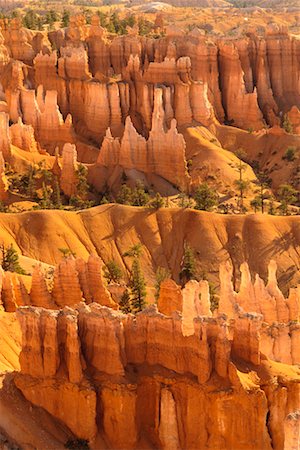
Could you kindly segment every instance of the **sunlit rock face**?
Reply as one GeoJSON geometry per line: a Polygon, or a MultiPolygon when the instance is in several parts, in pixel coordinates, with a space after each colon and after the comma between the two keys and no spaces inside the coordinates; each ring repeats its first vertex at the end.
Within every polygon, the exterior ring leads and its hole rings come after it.
{"type": "MultiPolygon", "coordinates": [[[[140,437],[145,434],[149,442],[161,449],[194,447],[202,448],[210,442],[230,448],[252,448],[271,449],[274,441],[281,446],[295,445],[297,430],[300,386],[296,366],[299,362],[299,292],[294,290],[286,300],[277,286],[275,262],[270,262],[268,284],[253,282],[246,263],[241,266],[242,277],[240,291],[234,292],[231,282],[231,268],[227,265],[220,270],[221,293],[218,311],[211,313],[209,293],[206,282],[191,281],[182,289],[170,280],[165,280],[162,284],[157,306],[151,306],[135,316],[121,313],[103,305],[112,301],[104,287],[98,290],[100,263],[96,257],[90,257],[88,264],[79,259],[68,259],[62,262],[55,271],[52,299],[45,285],[40,269],[36,269],[28,302],[37,297],[38,291],[45,307],[21,306],[17,311],[22,330],[21,372],[15,378],[16,384],[29,401],[44,408],[55,417],[61,420],[79,437],[92,441],[100,431],[111,447],[116,449],[122,441],[124,448],[139,448],[140,437]],[[276,376],[277,363],[290,368],[293,381],[288,377],[276,376]],[[261,305],[268,298],[273,300],[274,311],[261,311],[261,305]],[[202,432],[193,426],[199,419],[200,409],[201,413],[202,432]],[[267,375],[269,364],[273,364],[272,375],[267,375]],[[53,302],[62,309],[49,309],[53,302]],[[261,379],[261,370],[265,371],[266,378],[261,379]],[[240,415],[236,416],[236,408],[240,408],[240,415]],[[252,368],[245,371],[244,364],[252,368]],[[289,313],[296,318],[291,321],[289,313]]],[[[7,275],[3,274],[3,304],[10,294],[16,296],[16,286],[8,292],[4,282],[7,275]]],[[[7,308],[15,303],[6,301],[7,308]]]]}

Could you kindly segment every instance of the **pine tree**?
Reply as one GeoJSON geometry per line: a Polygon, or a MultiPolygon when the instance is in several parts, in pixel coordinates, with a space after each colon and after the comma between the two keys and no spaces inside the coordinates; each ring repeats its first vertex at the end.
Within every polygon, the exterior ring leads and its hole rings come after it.
{"type": "Polygon", "coordinates": [[[298,192],[291,186],[287,184],[284,184],[279,186],[278,193],[279,198],[281,202],[280,207],[282,214],[287,215],[288,215],[288,206],[293,203],[297,201],[297,196],[298,192]]]}
{"type": "Polygon", "coordinates": [[[51,197],[52,191],[52,189],[43,182],[42,186],[42,190],[43,196],[40,202],[40,205],[42,209],[48,209],[52,207],[51,197]]]}
{"type": "Polygon", "coordinates": [[[26,190],[26,194],[30,197],[34,197],[36,193],[36,189],[35,174],[35,169],[31,166],[30,165],[28,172],[28,178],[26,190]]]}
{"type": "Polygon", "coordinates": [[[67,258],[71,256],[75,257],[76,255],[76,253],[71,251],[69,248],[59,248],[58,250],[62,253],[63,257],[63,258],[67,258]]]}
{"type": "Polygon", "coordinates": [[[54,180],[53,191],[53,196],[52,194],[53,202],[55,208],[60,209],[62,205],[61,198],[60,188],[59,183],[57,176],[56,176],[54,180]]]}
{"type": "Polygon", "coordinates": [[[143,310],[146,305],[146,286],[140,263],[140,258],[142,250],[142,245],[139,243],[132,246],[128,251],[124,253],[124,256],[133,258],[133,261],[131,271],[130,289],[131,295],[132,312],[136,313],[143,310]]]}
{"type": "Polygon", "coordinates": [[[131,313],[132,312],[132,308],[130,294],[128,289],[126,289],[123,294],[119,303],[120,310],[125,314],[131,313]]]}
{"type": "Polygon", "coordinates": [[[160,193],[156,193],[156,194],[154,198],[149,204],[150,207],[155,209],[159,209],[163,207],[164,205],[164,200],[160,193]]]}
{"type": "Polygon", "coordinates": [[[139,180],[137,180],[135,189],[132,192],[132,200],[131,204],[134,206],[145,206],[149,201],[149,195],[150,194],[146,193],[143,183],[139,180]]]}
{"type": "Polygon", "coordinates": [[[146,286],[143,273],[142,272],[139,258],[135,257],[132,264],[132,276],[130,284],[131,290],[131,295],[132,299],[131,300],[133,311],[136,313],[141,311],[145,308],[146,304],[146,286]]]}
{"type": "Polygon", "coordinates": [[[121,267],[113,260],[109,260],[106,264],[104,268],[104,277],[107,279],[108,283],[112,282],[119,283],[122,278],[123,273],[121,267]]]}
{"type": "Polygon", "coordinates": [[[64,9],[63,11],[61,24],[63,25],[61,26],[65,28],[69,26],[70,18],[70,12],[68,10],[64,9]]]}
{"type": "MultiPolygon", "coordinates": [[[[260,187],[254,192],[257,194],[254,200],[258,199],[259,205],[257,205],[257,210],[259,206],[260,208],[262,213],[264,213],[265,207],[265,201],[269,196],[269,194],[265,192],[270,186],[272,182],[272,181],[265,172],[258,172],[257,175],[257,179],[256,184],[260,187]]],[[[254,204],[250,205],[255,209],[255,205],[254,204]]]]}
{"type": "Polygon", "coordinates": [[[218,196],[215,190],[210,188],[207,183],[202,183],[204,184],[199,185],[195,193],[195,197],[196,205],[195,209],[207,211],[209,211],[217,204],[218,196]]]}
{"type": "Polygon", "coordinates": [[[132,204],[132,191],[130,187],[129,187],[125,184],[124,183],[121,187],[117,197],[117,203],[128,205],[132,204]]]}
{"type": "Polygon", "coordinates": [[[245,208],[244,207],[244,198],[245,194],[249,187],[249,181],[247,181],[243,179],[243,174],[246,170],[247,168],[246,164],[243,163],[242,159],[245,155],[244,153],[241,149],[237,151],[237,156],[239,160],[239,162],[235,165],[235,169],[237,170],[239,174],[239,178],[238,179],[234,181],[234,183],[239,192],[239,207],[240,213],[243,213],[245,208]]]}
{"type": "Polygon", "coordinates": [[[88,171],[87,169],[83,164],[79,163],[78,168],[76,172],[77,178],[77,191],[78,195],[81,199],[85,199],[87,195],[89,188],[89,186],[87,181],[87,177],[88,171]]]}
{"type": "Polygon", "coordinates": [[[272,198],[269,202],[268,209],[268,214],[273,215],[275,215],[275,211],[274,202],[272,198]]]}
{"type": "Polygon", "coordinates": [[[293,133],[293,127],[291,123],[287,114],[285,114],[284,117],[282,126],[287,133],[293,133]]]}
{"type": "Polygon", "coordinates": [[[259,197],[257,196],[252,200],[251,200],[250,204],[252,208],[253,208],[255,213],[256,213],[260,206],[261,206],[261,202],[259,197]]]}
{"type": "Polygon", "coordinates": [[[14,248],[12,244],[11,245],[11,246],[6,249],[5,248],[3,244],[1,248],[2,254],[2,262],[1,264],[4,271],[16,272],[17,273],[22,274],[26,274],[25,270],[20,266],[19,260],[19,256],[17,252],[14,248]]]}
{"type": "Polygon", "coordinates": [[[181,265],[180,278],[182,282],[182,286],[183,285],[187,282],[192,279],[197,279],[196,262],[193,249],[187,244],[185,244],[183,257],[181,265]]]}

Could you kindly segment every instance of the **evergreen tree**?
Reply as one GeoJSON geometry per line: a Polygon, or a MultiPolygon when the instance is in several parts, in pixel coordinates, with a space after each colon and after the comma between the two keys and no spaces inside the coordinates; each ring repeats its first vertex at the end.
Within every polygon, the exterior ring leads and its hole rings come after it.
{"type": "Polygon", "coordinates": [[[120,310],[125,314],[127,314],[132,312],[132,307],[131,302],[130,293],[128,289],[126,289],[123,294],[119,303],[120,310]]]}
{"type": "Polygon", "coordinates": [[[268,214],[273,215],[275,215],[275,211],[274,202],[272,198],[269,202],[268,209],[268,214]]]}
{"type": "Polygon", "coordinates": [[[137,180],[135,189],[132,192],[132,203],[130,203],[134,206],[145,206],[149,201],[149,195],[150,194],[146,193],[143,183],[139,180],[137,180]]]}
{"type": "Polygon", "coordinates": [[[284,159],[290,162],[294,161],[296,157],[296,148],[294,147],[288,147],[283,157],[283,159],[284,159]]]}
{"type": "Polygon", "coordinates": [[[156,193],[156,194],[153,200],[150,201],[149,206],[155,209],[159,209],[163,207],[165,202],[164,201],[163,197],[159,194],[161,193],[156,193]]]}
{"type": "Polygon", "coordinates": [[[109,260],[106,264],[104,268],[104,277],[107,279],[108,283],[112,282],[119,283],[122,278],[123,273],[121,267],[113,260],[109,260]]]}
{"type": "Polygon", "coordinates": [[[30,10],[32,9],[28,10],[23,18],[23,25],[24,27],[29,29],[36,30],[38,27],[38,17],[36,13],[32,10],[30,10]]]}
{"type": "Polygon", "coordinates": [[[102,27],[106,27],[107,25],[107,14],[103,13],[102,11],[98,10],[96,14],[98,15],[100,20],[100,24],[102,27]]]}
{"type": "Polygon", "coordinates": [[[63,28],[64,27],[65,28],[69,26],[70,18],[70,11],[69,11],[65,9],[63,11],[61,23],[63,28]]]}
{"type": "Polygon", "coordinates": [[[128,205],[130,205],[132,202],[132,190],[125,184],[124,183],[121,187],[117,197],[117,203],[128,205]]]}
{"type": "Polygon", "coordinates": [[[158,300],[160,292],[160,287],[162,282],[167,279],[170,278],[170,273],[168,269],[162,267],[158,267],[157,271],[156,272],[155,292],[155,297],[156,301],[158,300]]]}
{"type": "Polygon", "coordinates": [[[61,199],[61,195],[59,182],[57,176],[56,176],[54,180],[53,193],[52,197],[54,206],[55,208],[60,209],[62,205],[61,199]]]}
{"type": "Polygon", "coordinates": [[[131,296],[132,312],[136,313],[143,310],[146,305],[146,286],[140,263],[140,257],[142,250],[142,245],[139,243],[132,246],[124,255],[124,256],[133,258],[133,261],[131,271],[131,275],[130,286],[131,296]]]}
{"type": "Polygon", "coordinates": [[[85,199],[87,195],[89,188],[88,182],[87,181],[87,177],[88,171],[86,167],[83,164],[79,163],[78,166],[76,173],[77,177],[77,189],[78,197],[82,199],[85,199]]]}
{"type": "Polygon", "coordinates": [[[238,206],[239,206],[240,213],[243,213],[245,209],[244,206],[244,198],[245,194],[249,187],[249,181],[247,181],[243,179],[243,175],[246,170],[247,166],[243,162],[241,157],[245,157],[245,152],[241,149],[239,149],[237,153],[238,161],[238,163],[234,166],[237,171],[238,171],[239,177],[238,179],[234,181],[234,185],[235,185],[239,192],[239,202],[238,206]]]}
{"type": "Polygon", "coordinates": [[[216,205],[218,200],[218,196],[215,190],[210,188],[207,183],[202,183],[204,184],[199,185],[195,193],[195,198],[196,204],[195,209],[207,211],[211,211],[212,207],[216,205]]]}
{"type": "Polygon", "coordinates": [[[48,209],[52,207],[53,206],[51,200],[52,189],[43,182],[42,186],[42,190],[43,196],[39,203],[42,209],[48,209]]]}
{"type": "Polygon", "coordinates": [[[282,126],[287,133],[293,133],[293,127],[291,123],[287,114],[285,114],[283,119],[283,123],[282,126]]]}
{"type": "Polygon", "coordinates": [[[29,197],[35,197],[36,193],[35,171],[35,170],[31,165],[28,170],[27,178],[27,182],[26,193],[29,197]]]}
{"type": "Polygon", "coordinates": [[[2,256],[2,262],[1,264],[4,271],[17,272],[15,273],[22,274],[26,274],[25,270],[20,266],[19,260],[19,256],[17,252],[14,248],[12,244],[11,245],[11,246],[6,249],[5,249],[4,245],[1,246],[2,256]]]}
{"type": "Polygon", "coordinates": [[[282,214],[287,215],[288,215],[288,206],[293,203],[297,201],[297,197],[298,191],[297,191],[291,186],[287,184],[283,184],[279,186],[278,192],[278,196],[281,202],[280,207],[282,214]]]}
{"type": "Polygon", "coordinates": [[[253,208],[255,213],[256,213],[259,208],[260,208],[261,204],[260,197],[256,196],[253,200],[251,200],[250,204],[252,208],[253,208]]]}
{"type": "Polygon", "coordinates": [[[58,250],[62,253],[63,257],[63,258],[67,258],[71,256],[75,257],[76,255],[76,253],[71,251],[69,248],[59,248],[58,250]]]}
{"type": "Polygon", "coordinates": [[[132,14],[130,14],[126,19],[128,26],[132,28],[136,23],[136,20],[134,15],[132,14]]]}
{"type": "Polygon", "coordinates": [[[196,262],[194,252],[192,248],[187,244],[185,244],[183,257],[181,265],[180,278],[183,286],[187,282],[192,279],[197,279],[196,262]]]}
{"type": "Polygon", "coordinates": [[[258,172],[257,175],[257,181],[255,182],[258,186],[258,189],[255,190],[256,195],[255,199],[251,202],[251,206],[255,209],[255,213],[258,208],[260,208],[262,213],[264,213],[265,207],[265,201],[269,196],[270,195],[264,191],[269,188],[272,182],[272,181],[267,174],[268,173],[262,172],[258,172]]]}
{"type": "Polygon", "coordinates": [[[131,300],[133,311],[136,313],[141,311],[145,308],[146,304],[146,286],[140,263],[139,257],[135,257],[132,264],[132,272],[130,285],[131,289],[131,295],[132,299],[131,300]]]}

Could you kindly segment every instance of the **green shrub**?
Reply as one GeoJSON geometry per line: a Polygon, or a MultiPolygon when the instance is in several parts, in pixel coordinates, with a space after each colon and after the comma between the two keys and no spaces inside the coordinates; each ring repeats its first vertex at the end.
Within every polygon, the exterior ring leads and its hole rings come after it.
{"type": "Polygon", "coordinates": [[[294,161],[296,157],[296,149],[293,147],[288,147],[283,157],[283,159],[284,159],[290,162],[294,161]]]}

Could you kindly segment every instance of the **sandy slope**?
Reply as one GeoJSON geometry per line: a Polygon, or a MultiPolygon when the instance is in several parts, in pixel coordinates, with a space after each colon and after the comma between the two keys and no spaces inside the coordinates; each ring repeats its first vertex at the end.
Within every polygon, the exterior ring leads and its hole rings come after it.
{"type": "Polygon", "coordinates": [[[97,253],[106,262],[113,258],[124,267],[130,265],[130,261],[122,256],[125,251],[135,243],[140,242],[144,245],[142,263],[148,282],[154,282],[154,273],[158,266],[164,266],[169,268],[174,278],[178,279],[185,240],[194,248],[198,264],[198,269],[207,273],[216,282],[218,278],[218,269],[220,262],[229,259],[233,262],[236,276],[238,276],[238,268],[240,263],[247,259],[252,271],[257,271],[265,278],[268,261],[273,258],[278,262],[280,286],[284,289],[300,281],[300,216],[278,217],[255,214],[244,216],[230,216],[196,211],[187,209],[169,208],[157,211],[113,204],[97,207],[79,212],[53,211],[36,211],[17,214],[0,214],[0,241],[7,245],[13,243],[20,253],[30,258],[52,264],[59,262],[62,256],[59,248],[69,248],[79,256],[85,258],[91,253],[97,253]]]}

